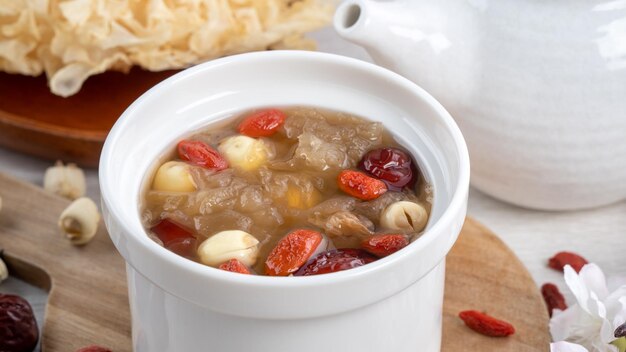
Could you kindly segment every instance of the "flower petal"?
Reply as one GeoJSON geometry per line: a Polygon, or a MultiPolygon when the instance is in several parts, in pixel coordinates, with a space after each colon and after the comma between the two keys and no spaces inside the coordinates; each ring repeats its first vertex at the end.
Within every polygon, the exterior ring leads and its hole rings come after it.
{"type": "Polygon", "coordinates": [[[584,347],[579,345],[564,341],[558,341],[560,342],[555,342],[550,344],[550,352],[590,352],[584,347]]]}
{"type": "Polygon", "coordinates": [[[588,289],[596,294],[598,298],[602,301],[606,299],[609,294],[604,273],[602,271],[595,263],[591,263],[584,266],[580,271],[579,276],[583,281],[588,289]]]}
{"type": "Polygon", "coordinates": [[[589,297],[589,291],[584,282],[574,270],[571,266],[567,265],[564,268],[564,279],[568,287],[574,296],[578,304],[583,311],[589,312],[587,304],[589,297]]]}
{"type": "Polygon", "coordinates": [[[607,278],[607,285],[610,291],[616,290],[617,289],[623,286],[626,286],[626,274],[621,274],[623,275],[613,275],[607,278]]]}
{"type": "Polygon", "coordinates": [[[564,277],[567,284],[581,308],[589,314],[594,315],[601,313],[603,318],[605,315],[603,304],[597,302],[603,300],[608,296],[608,292],[604,275],[600,268],[596,265],[592,263],[584,266],[578,275],[568,264],[564,268],[564,277]]]}
{"type": "Polygon", "coordinates": [[[591,349],[592,352],[619,352],[618,348],[616,346],[609,344],[608,344],[597,340],[593,342],[593,346],[591,349]]]}
{"type": "Polygon", "coordinates": [[[554,341],[559,341],[568,339],[571,335],[573,330],[580,325],[581,317],[583,315],[587,316],[587,313],[581,309],[579,305],[572,305],[564,311],[553,311],[553,316],[550,320],[549,324],[551,336],[554,341]]]}
{"type": "Polygon", "coordinates": [[[590,294],[590,298],[588,302],[588,306],[590,310],[591,314],[602,319],[606,319],[607,315],[607,311],[605,305],[603,301],[599,299],[595,292],[591,291],[590,294]]]}
{"type": "Polygon", "coordinates": [[[607,318],[612,324],[614,329],[626,322],[626,285],[625,285],[612,292],[606,300],[605,303],[607,311],[607,318]]]}

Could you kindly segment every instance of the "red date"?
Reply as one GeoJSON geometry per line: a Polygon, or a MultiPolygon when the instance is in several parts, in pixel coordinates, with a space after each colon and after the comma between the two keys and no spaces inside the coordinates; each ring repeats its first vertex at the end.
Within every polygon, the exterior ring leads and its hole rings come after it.
{"type": "Polygon", "coordinates": [[[184,257],[192,259],[196,257],[197,244],[197,240],[194,238],[187,238],[185,239],[177,240],[169,243],[165,248],[175,253],[184,257]]]}
{"type": "Polygon", "coordinates": [[[39,336],[38,327],[30,304],[22,298],[16,295],[0,294],[0,351],[5,352],[31,352],[36,346],[39,336]]]}
{"type": "Polygon", "coordinates": [[[164,247],[175,253],[185,257],[191,258],[195,256],[197,241],[190,231],[175,223],[167,219],[163,219],[158,224],[151,228],[151,231],[156,234],[159,239],[163,242],[164,247]]]}
{"type": "Polygon", "coordinates": [[[397,148],[382,148],[369,151],[364,156],[357,167],[362,170],[386,183],[389,189],[394,191],[398,191],[407,186],[411,187],[415,184],[417,173],[411,157],[405,152],[397,148]]]}
{"type": "Polygon", "coordinates": [[[306,264],[297,271],[293,276],[307,276],[331,273],[350,269],[362,266],[373,262],[378,259],[371,254],[359,249],[334,249],[319,254],[314,257],[306,264]]]}

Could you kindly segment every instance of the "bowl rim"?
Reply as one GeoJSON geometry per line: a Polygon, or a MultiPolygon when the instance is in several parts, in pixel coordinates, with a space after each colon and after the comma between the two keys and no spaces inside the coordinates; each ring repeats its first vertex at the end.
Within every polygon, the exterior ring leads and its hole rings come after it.
{"type": "MultiPolygon", "coordinates": [[[[459,127],[445,108],[432,96],[412,81],[389,70],[371,63],[353,58],[329,53],[283,50],[245,53],[212,60],[184,70],[162,81],[141,95],[125,110],[109,132],[101,153],[99,168],[99,182],[102,198],[102,205],[119,226],[123,228],[124,237],[143,247],[161,260],[212,282],[250,287],[280,288],[301,287],[309,287],[336,282],[359,279],[385,267],[393,265],[411,252],[421,251],[428,247],[445,228],[454,222],[459,213],[465,214],[466,203],[469,190],[470,169],[468,149],[459,127]],[[437,221],[430,226],[418,240],[414,241],[403,250],[364,266],[348,270],[322,275],[302,277],[276,277],[261,275],[238,275],[201,264],[187,259],[167,250],[149,238],[144,229],[139,233],[124,220],[125,214],[121,214],[114,201],[114,184],[107,179],[111,171],[112,150],[119,135],[124,134],[124,127],[151,97],[189,77],[217,67],[270,58],[293,60],[310,60],[335,65],[348,65],[391,80],[393,84],[409,90],[432,108],[445,125],[454,140],[455,151],[458,156],[458,180],[453,186],[454,191],[448,205],[437,221]]],[[[141,170],[144,174],[148,170],[141,170]]]]}

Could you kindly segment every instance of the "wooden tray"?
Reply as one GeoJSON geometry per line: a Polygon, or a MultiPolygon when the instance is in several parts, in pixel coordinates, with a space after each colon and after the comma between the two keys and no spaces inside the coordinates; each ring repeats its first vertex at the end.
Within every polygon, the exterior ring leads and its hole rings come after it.
{"type": "Polygon", "coordinates": [[[45,76],[33,77],[0,73],[0,145],[11,149],[52,160],[61,159],[65,161],[72,161],[81,165],[93,167],[97,165],[102,146],[108,132],[122,112],[138,97],[144,92],[177,71],[149,72],[135,68],[128,74],[117,72],[109,72],[91,77],[87,80],[79,93],[67,98],[63,98],[50,93],[45,76]]]}
{"type": "MultiPolygon", "coordinates": [[[[0,174],[0,195],[3,199],[3,208],[0,214],[0,248],[4,248],[8,265],[12,274],[49,291],[42,345],[43,352],[70,352],[90,344],[106,346],[117,352],[131,351],[130,322],[124,261],[118,254],[102,226],[94,241],[81,248],[75,247],[63,239],[56,226],[58,215],[69,202],[64,199],[48,194],[38,187],[20,182],[0,174]]],[[[529,352],[546,352],[549,344],[547,312],[537,287],[521,263],[496,235],[469,217],[458,241],[448,257],[443,324],[443,352],[469,351],[490,352],[504,351],[529,352]],[[457,316],[458,312],[467,309],[482,310],[507,320],[516,325],[517,333],[509,338],[490,338],[477,334],[466,328],[457,316]]]]}

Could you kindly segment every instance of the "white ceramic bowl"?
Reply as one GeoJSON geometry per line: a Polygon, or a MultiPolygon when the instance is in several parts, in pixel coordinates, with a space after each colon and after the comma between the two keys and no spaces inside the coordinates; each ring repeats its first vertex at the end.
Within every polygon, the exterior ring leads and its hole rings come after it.
{"type": "Polygon", "coordinates": [[[464,140],[454,121],[439,103],[419,87],[391,71],[354,59],[321,53],[274,51],[239,55],[213,61],[186,70],[153,87],[128,108],[110,132],[101,155],[100,178],[104,216],[111,238],[126,261],[132,317],[134,351],[142,352],[216,351],[221,352],[265,351],[280,352],[354,351],[367,352],[434,352],[440,349],[445,257],[457,238],[465,217],[469,180],[469,160],[464,140]],[[381,121],[416,158],[435,190],[435,200],[430,222],[424,235],[402,251],[373,263],[356,269],[321,276],[284,278],[236,275],[187,260],[163,248],[148,238],[140,222],[139,211],[140,189],[146,173],[157,158],[183,135],[240,111],[256,107],[304,105],[344,111],[381,121]]]}

